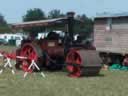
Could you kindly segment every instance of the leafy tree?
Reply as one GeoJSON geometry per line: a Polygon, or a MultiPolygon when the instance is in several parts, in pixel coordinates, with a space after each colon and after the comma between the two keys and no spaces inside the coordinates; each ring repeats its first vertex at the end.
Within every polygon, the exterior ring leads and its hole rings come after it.
{"type": "Polygon", "coordinates": [[[25,22],[26,21],[30,21],[41,20],[46,19],[45,14],[42,10],[38,8],[33,8],[35,9],[31,9],[27,11],[26,15],[23,16],[23,21],[25,22]]]}
{"type": "Polygon", "coordinates": [[[2,25],[4,26],[0,26],[0,33],[3,33],[12,32],[11,27],[10,29],[9,25],[2,25]]]}
{"type": "MultiPolygon", "coordinates": [[[[23,16],[23,20],[24,22],[27,21],[42,20],[46,19],[47,18],[51,19],[54,18],[64,17],[66,15],[62,13],[61,12],[61,11],[57,9],[55,9],[51,10],[48,14],[48,17],[46,17],[44,12],[40,9],[38,8],[34,8],[36,9],[31,9],[27,11],[26,15],[23,16]]],[[[84,14],[80,15],[78,15],[74,18],[81,20],[79,21],[82,21],[82,23],[78,22],[74,22],[74,31],[75,33],[79,33],[83,35],[85,38],[90,36],[90,35],[93,31],[93,21],[84,14]]],[[[39,32],[44,31],[44,28],[42,27],[34,27],[30,28],[25,28],[24,30],[28,32],[29,32],[35,36],[36,36],[35,33],[36,35],[38,31],[39,32]]],[[[65,29],[64,25],[56,25],[58,26],[53,26],[48,28],[48,30],[54,29],[58,29],[58,30],[60,29],[65,30],[65,29]]]]}
{"type": "MultiPolygon", "coordinates": [[[[40,9],[38,8],[33,8],[35,9],[31,9],[27,11],[26,15],[23,16],[23,20],[24,22],[29,21],[42,20],[46,19],[45,13],[40,9]]],[[[40,32],[44,30],[44,28],[40,26],[36,27],[26,28],[24,28],[24,31],[29,32],[31,33],[29,34],[33,37],[35,37],[36,36],[38,32],[40,32]]]]}
{"type": "Polygon", "coordinates": [[[83,14],[81,17],[81,20],[84,22],[83,25],[84,30],[82,31],[88,32],[92,32],[93,30],[93,23],[92,19],[91,19],[87,17],[85,17],[87,16],[83,14]]]}
{"type": "Polygon", "coordinates": [[[77,32],[78,33],[82,34],[83,35],[85,39],[89,37],[90,37],[91,33],[92,35],[93,29],[93,20],[89,18],[84,14],[80,15],[77,15],[76,18],[81,21],[83,22],[81,23],[76,23],[75,25],[75,29],[77,32]]]}
{"type": "Polygon", "coordinates": [[[6,22],[3,15],[1,13],[0,15],[0,26],[3,25],[1,26],[6,25],[8,24],[6,22]]]}
{"type": "Polygon", "coordinates": [[[66,16],[62,13],[61,12],[61,11],[57,9],[54,9],[50,11],[48,15],[48,18],[56,18],[63,17],[66,16]]]}
{"type": "Polygon", "coordinates": [[[4,18],[4,17],[1,13],[0,16],[0,33],[11,32],[11,29],[4,18]]]}
{"type": "MultiPolygon", "coordinates": [[[[63,13],[58,9],[54,9],[50,11],[49,11],[48,15],[48,19],[58,18],[63,17],[66,15],[63,13]]],[[[61,24],[57,25],[51,26],[47,29],[50,30],[60,30],[64,31],[65,29],[64,24],[61,24]]]]}

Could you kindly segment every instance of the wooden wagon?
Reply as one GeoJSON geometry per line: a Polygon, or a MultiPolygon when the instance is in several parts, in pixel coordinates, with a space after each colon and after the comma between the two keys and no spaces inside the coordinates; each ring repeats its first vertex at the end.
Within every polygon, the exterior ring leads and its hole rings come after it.
{"type": "Polygon", "coordinates": [[[102,14],[96,17],[95,16],[94,23],[94,45],[96,46],[96,50],[100,52],[100,56],[102,57],[103,61],[106,61],[103,63],[118,63],[122,64],[124,58],[128,53],[128,14],[126,13],[122,13],[124,14],[102,14]]]}

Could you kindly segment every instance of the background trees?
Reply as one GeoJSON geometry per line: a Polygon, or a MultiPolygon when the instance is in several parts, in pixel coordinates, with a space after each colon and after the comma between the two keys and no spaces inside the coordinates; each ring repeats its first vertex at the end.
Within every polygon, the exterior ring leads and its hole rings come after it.
{"type": "Polygon", "coordinates": [[[55,9],[51,10],[48,14],[48,18],[55,18],[64,17],[66,15],[62,13],[61,12],[61,11],[57,9],[55,9]]]}
{"type": "Polygon", "coordinates": [[[11,29],[4,18],[4,17],[1,13],[0,15],[0,33],[9,32],[11,32],[11,29]]]}
{"type": "MultiPolygon", "coordinates": [[[[25,14],[22,18],[23,22],[29,21],[42,20],[47,19],[58,18],[66,16],[66,13],[61,12],[59,9],[54,9],[48,12],[48,14],[45,13],[45,12],[38,8],[33,8],[35,9],[31,9],[27,10],[25,14]]],[[[74,23],[75,27],[74,25],[74,31],[75,33],[73,34],[83,34],[81,35],[85,37],[83,38],[88,38],[93,31],[93,21],[90,17],[89,19],[85,14],[76,14],[75,18],[82,21],[82,23],[76,22],[74,23]]],[[[4,17],[1,13],[0,16],[0,32],[11,32],[11,29],[10,29],[8,24],[4,18],[4,17]]],[[[37,33],[37,32],[41,32],[45,31],[45,28],[43,27],[34,27],[30,28],[25,28],[24,30],[25,32],[29,32],[33,34],[34,35],[38,34],[37,33]]],[[[59,30],[63,30],[64,28],[64,26],[63,25],[59,25],[57,26],[53,26],[46,29],[49,30],[54,30],[52,29],[59,30]]]]}
{"type": "MultiPolygon", "coordinates": [[[[24,22],[27,21],[42,20],[47,19],[58,18],[66,16],[66,14],[61,12],[60,10],[56,9],[54,9],[49,12],[48,13],[47,17],[45,14],[41,9],[37,8],[36,9],[32,9],[28,10],[26,14],[23,16],[23,20],[24,22]]],[[[74,25],[74,31],[75,33],[73,34],[83,34],[81,35],[85,37],[83,38],[88,38],[93,31],[93,23],[92,19],[88,18],[85,14],[80,15],[78,14],[75,18],[82,21],[84,23],[75,22],[74,25]]],[[[25,29],[25,31],[32,32],[32,34],[39,32],[44,31],[45,31],[45,28],[41,27],[32,27],[34,28],[25,29]]],[[[61,30],[62,29],[63,31],[64,27],[65,26],[61,26],[59,25],[57,26],[53,26],[46,29],[49,30],[56,29],[60,30],[59,29],[61,30]]]]}
{"type": "MultiPolygon", "coordinates": [[[[24,16],[23,15],[23,20],[24,22],[29,21],[42,20],[46,19],[45,13],[40,9],[39,8],[36,8],[28,10],[24,16]]],[[[35,37],[37,34],[37,32],[40,32],[44,30],[44,28],[39,26],[38,27],[26,28],[22,29],[25,30],[23,31],[30,32],[31,37],[35,37]]]]}
{"type": "Polygon", "coordinates": [[[93,20],[90,18],[89,18],[84,14],[80,15],[78,15],[75,17],[83,22],[80,24],[78,24],[78,23],[74,25],[76,26],[75,29],[77,32],[75,32],[80,34],[85,38],[86,38],[90,37],[93,31],[93,20]]]}
{"type": "Polygon", "coordinates": [[[36,8],[28,10],[24,16],[23,17],[23,21],[25,22],[26,21],[30,21],[41,20],[46,19],[45,13],[40,9],[39,8],[36,8]]]}
{"type": "Polygon", "coordinates": [[[3,15],[1,13],[0,15],[0,25],[2,25],[2,26],[7,24],[5,20],[3,15]]]}

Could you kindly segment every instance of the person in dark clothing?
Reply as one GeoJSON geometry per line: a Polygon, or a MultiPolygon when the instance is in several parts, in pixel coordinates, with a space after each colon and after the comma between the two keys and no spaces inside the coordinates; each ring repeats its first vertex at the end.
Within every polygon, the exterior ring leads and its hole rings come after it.
{"type": "Polygon", "coordinates": [[[69,35],[67,35],[66,37],[65,35],[64,42],[64,49],[65,57],[69,51],[70,47],[71,47],[72,43],[71,39],[69,35]]]}
{"type": "Polygon", "coordinates": [[[58,34],[55,32],[50,32],[47,37],[48,40],[59,40],[59,34],[58,34]]]}

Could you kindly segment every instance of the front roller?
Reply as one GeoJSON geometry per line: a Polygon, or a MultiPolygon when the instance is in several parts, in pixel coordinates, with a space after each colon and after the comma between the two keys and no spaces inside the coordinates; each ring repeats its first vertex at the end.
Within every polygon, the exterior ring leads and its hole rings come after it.
{"type": "Polygon", "coordinates": [[[91,76],[98,75],[101,68],[101,62],[100,58],[98,54],[95,50],[86,50],[82,49],[80,50],[69,50],[71,51],[67,54],[66,61],[67,66],[66,67],[69,72],[69,76],[72,77],[88,76],[91,76]]]}

